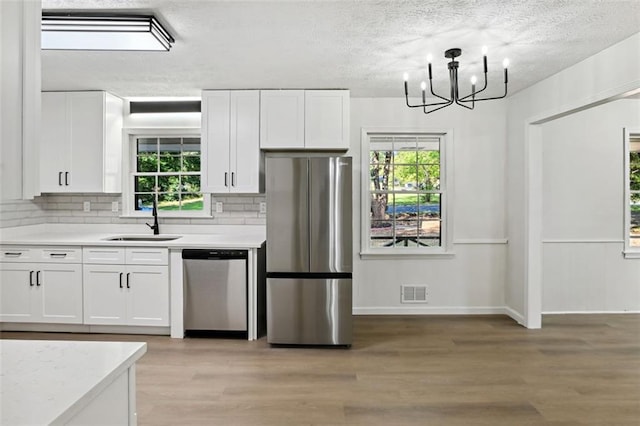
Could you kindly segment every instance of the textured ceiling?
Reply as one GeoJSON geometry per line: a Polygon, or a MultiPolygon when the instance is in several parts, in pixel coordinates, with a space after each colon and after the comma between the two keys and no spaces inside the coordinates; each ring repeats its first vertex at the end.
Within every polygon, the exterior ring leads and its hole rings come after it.
{"type": "Polygon", "coordinates": [[[466,84],[471,74],[481,74],[481,49],[484,44],[489,48],[489,87],[501,91],[503,57],[510,58],[510,93],[517,92],[638,32],[640,28],[640,0],[509,0],[333,1],[101,0],[43,0],[43,10],[92,10],[154,13],[177,41],[170,52],[104,52],[42,51],[42,90],[78,90],[103,89],[123,97],[158,96],[199,96],[201,89],[268,88],[349,88],[353,97],[383,96],[392,97],[403,96],[402,73],[410,72],[412,89],[417,95],[419,80],[423,78],[427,53],[434,54],[434,83],[444,95],[448,77],[443,51],[452,47],[463,48],[460,64],[461,84],[466,84]]]}

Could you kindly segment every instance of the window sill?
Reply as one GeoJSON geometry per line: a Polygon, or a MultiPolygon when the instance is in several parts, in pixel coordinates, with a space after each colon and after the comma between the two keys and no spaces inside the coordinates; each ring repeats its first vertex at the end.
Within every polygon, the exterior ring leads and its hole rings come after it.
{"type": "Polygon", "coordinates": [[[408,259],[423,259],[427,258],[438,259],[446,259],[455,257],[455,252],[449,251],[428,252],[417,250],[382,250],[378,251],[374,251],[360,252],[360,257],[362,260],[375,259],[397,259],[401,260],[408,259]]]}
{"type": "Polygon", "coordinates": [[[625,259],[640,259],[640,251],[636,250],[626,250],[628,251],[623,251],[623,255],[625,259]]]}
{"type": "MultiPolygon", "coordinates": [[[[210,214],[201,214],[189,213],[191,214],[177,215],[159,215],[158,218],[159,220],[168,219],[210,219],[214,216],[210,214]]],[[[125,214],[123,214],[118,217],[124,219],[138,219],[153,220],[153,216],[149,215],[125,214]]]]}

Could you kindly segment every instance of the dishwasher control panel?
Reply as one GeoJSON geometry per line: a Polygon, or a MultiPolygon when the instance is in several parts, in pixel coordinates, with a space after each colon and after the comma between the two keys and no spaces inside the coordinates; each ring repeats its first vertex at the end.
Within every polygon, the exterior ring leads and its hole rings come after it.
{"type": "Polygon", "coordinates": [[[182,252],[182,258],[185,259],[248,259],[248,251],[239,249],[184,249],[182,252]]]}

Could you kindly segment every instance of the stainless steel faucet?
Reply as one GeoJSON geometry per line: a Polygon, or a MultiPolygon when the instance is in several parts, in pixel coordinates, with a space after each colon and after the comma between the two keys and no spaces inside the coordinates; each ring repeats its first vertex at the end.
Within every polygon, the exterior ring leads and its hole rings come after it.
{"type": "Polygon", "coordinates": [[[154,236],[155,235],[159,235],[159,227],[157,211],[157,202],[155,197],[154,195],[153,201],[153,205],[152,214],[154,218],[154,223],[155,224],[151,225],[148,223],[145,224],[150,227],[153,231],[154,236]]]}

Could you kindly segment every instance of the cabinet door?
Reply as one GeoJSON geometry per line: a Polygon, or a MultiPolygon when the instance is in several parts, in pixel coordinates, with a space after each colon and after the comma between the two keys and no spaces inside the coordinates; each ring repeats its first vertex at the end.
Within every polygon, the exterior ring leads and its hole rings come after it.
{"type": "Polygon", "coordinates": [[[263,149],[304,149],[304,128],[305,124],[304,103],[304,90],[268,90],[259,92],[261,96],[260,109],[260,147],[263,149]]]}
{"type": "Polygon", "coordinates": [[[55,323],[77,323],[79,324],[83,322],[82,273],[81,264],[40,264],[38,268],[39,274],[38,273],[37,289],[39,293],[38,303],[40,304],[38,311],[42,320],[46,322],[55,323]]]}
{"type": "Polygon", "coordinates": [[[125,285],[125,273],[124,266],[120,265],[84,265],[83,270],[83,290],[84,324],[102,324],[117,325],[126,323],[126,299],[127,295],[125,285]]]}
{"type": "Polygon", "coordinates": [[[133,325],[164,326],[169,326],[169,290],[168,267],[164,266],[129,266],[127,269],[126,286],[127,294],[127,325],[133,325]]]}
{"type": "Polygon", "coordinates": [[[35,283],[35,269],[32,264],[20,263],[0,263],[0,320],[8,322],[32,322],[38,320],[37,315],[34,315],[37,295],[35,283]]]}
{"type": "Polygon", "coordinates": [[[203,91],[202,96],[202,182],[203,192],[216,193],[225,193],[229,192],[231,177],[229,167],[229,141],[230,95],[229,91],[203,91]]]}
{"type": "Polygon", "coordinates": [[[69,190],[73,192],[103,192],[103,185],[104,169],[103,165],[104,155],[103,148],[105,140],[104,120],[105,116],[104,104],[105,92],[69,92],[68,96],[69,102],[70,138],[71,151],[70,156],[71,167],[70,174],[66,176],[69,190]]]}
{"type": "Polygon", "coordinates": [[[350,147],[349,138],[349,92],[345,90],[307,90],[305,93],[305,148],[309,149],[346,150],[350,147]]]}
{"type": "Polygon", "coordinates": [[[230,192],[237,193],[260,193],[260,165],[261,158],[259,137],[260,127],[260,91],[232,91],[230,102],[230,159],[231,181],[230,192]]]}
{"type": "Polygon", "coordinates": [[[71,153],[70,136],[70,128],[68,124],[68,118],[67,97],[65,92],[42,92],[42,99],[41,114],[42,126],[40,152],[40,191],[46,193],[66,191],[65,180],[65,173],[69,172],[71,167],[70,160],[71,153]]]}

